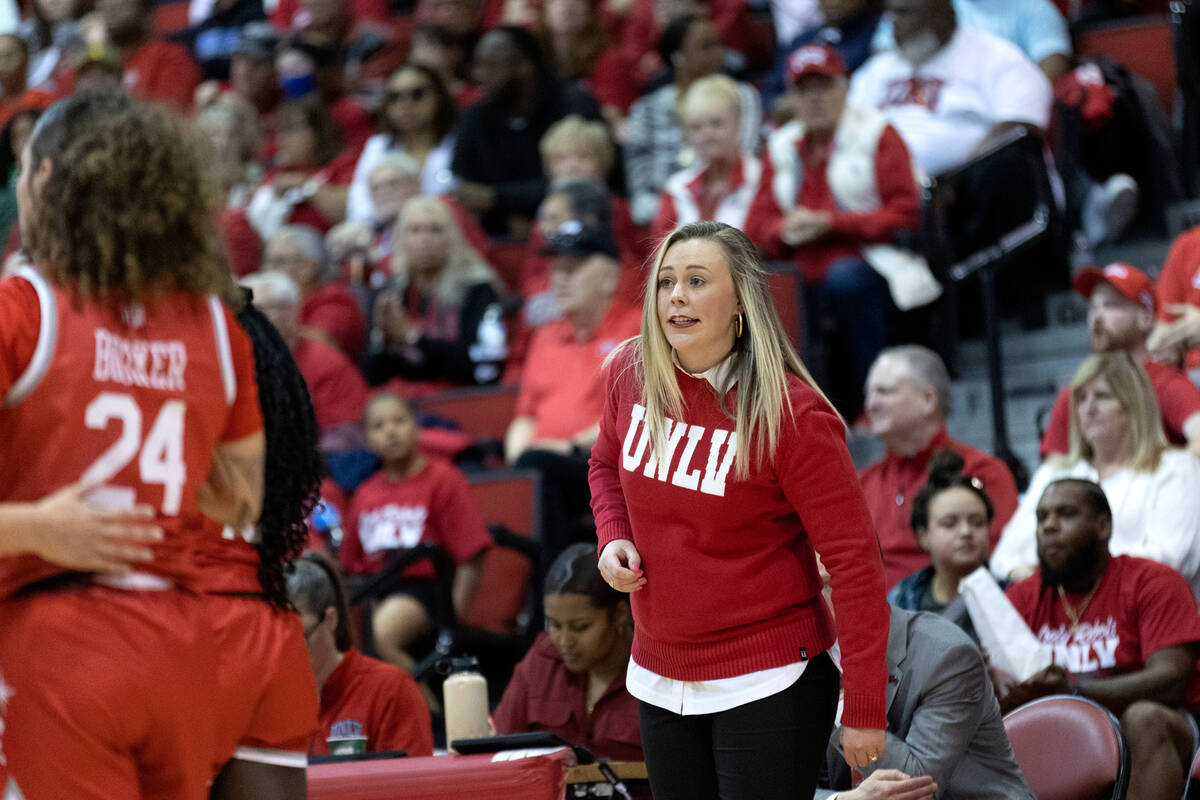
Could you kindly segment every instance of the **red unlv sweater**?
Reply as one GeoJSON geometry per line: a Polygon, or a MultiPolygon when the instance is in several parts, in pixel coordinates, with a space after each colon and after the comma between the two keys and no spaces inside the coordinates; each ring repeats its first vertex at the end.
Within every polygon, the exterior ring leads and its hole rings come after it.
{"type": "MultiPolygon", "coordinates": [[[[835,639],[834,625],[822,596],[814,549],[832,576],[845,688],[844,725],[885,729],[886,643],[889,623],[878,544],[844,439],[844,426],[818,394],[794,376],[787,379],[792,414],[785,409],[778,448],[740,480],[733,469],[737,433],[708,381],[675,370],[684,402],[682,420],[668,420],[668,436],[661,464],[650,446],[639,378],[628,351],[611,364],[605,380],[609,389],[598,441],[591,454],[590,481],[600,549],[615,539],[631,539],[639,551],[647,584],[631,596],[636,630],[632,656],[639,665],[661,675],[683,681],[716,680],[789,664],[825,651],[835,639]]],[[[726,408],[736,408],[736,387],[725,396],[726,408]]]]}

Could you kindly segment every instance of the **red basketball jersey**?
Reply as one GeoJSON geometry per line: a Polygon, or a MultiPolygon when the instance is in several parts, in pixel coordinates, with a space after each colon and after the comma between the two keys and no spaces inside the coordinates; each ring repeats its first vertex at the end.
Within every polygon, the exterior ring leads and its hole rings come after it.
{"type": "MultiPolygon", "coordinates": [[[[103,484],[91,497],[97,505],[125,508],[141,502],[153,506],[166,537],[144,570],[193,589],[196,585],[194,547],[204,528],[197,504],[197,492],[206,481],[216,446],[256,433],[262,427],[250,341],[218,298],[176,292],[117,309],[81,299],[68,288],[54,287],[33,270],[25,269],[0,283],[0,477],[0,500],[33,501],[82,478],[103,484]],[[30,355],[27,342],[37,341],[30,355]]],[[[62,570],[30,555],[0,559],[0,598],[31,582],[56,574],[62,570]]]]}
{"type": "Polygon", "coordinates": [[[204,534],[197,542],[196,556],[201,590],[210,593],[258,594],[262,591],[258,573],[260,555],[258,550],[259,534],[257,527],[251,526],[240,532],[204,517],[204,534]]]}

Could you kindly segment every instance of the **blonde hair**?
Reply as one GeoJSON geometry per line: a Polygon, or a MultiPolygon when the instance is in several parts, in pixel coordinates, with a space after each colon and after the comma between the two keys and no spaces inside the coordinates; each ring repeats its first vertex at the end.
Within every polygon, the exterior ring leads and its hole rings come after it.
{"type": "Polygon", "coordinates": [[[1133,445],[1133,453],[1128,465],[1136,471],[1151,472],[1157,469],[1162,454],[1168,446],[1163,430],[1162,417],[1153,387],[1143,367],[1124,351],[1089,355],[1074,373],[1071,382],[1068,462],[1084,460],[1090,463],[1094,457],[1094,449],[1084,438],[1078,416],[1078,402],[1084,386],[1098,378],[1106,379],[1114,396],[1127,413],[1133,445]]]}
{"type": "Polygon", "coordinates": [[[549,128],[540,141],[539,149],[545,171],[548,173],[551,156],[554,152],[570,148],[588,152],[597,160],[601,175],[606,175],[612,167],[614,156],[613,146],[603,123],[586,121],[581,116],[572,114],[557,122],[549,128]]]}
{"type": "Polygon", "coordinates": [[[677,243],[698,239],[719,245],[728,262],[734,290],[744,316],[742,335],[734,340],[730,373],[739,388],[735,413],[725,408],[725,394],[719,398],[723,413],[734,421],[737,434],[735,474],[742,479],[749,473],[752,456],[756,465],[761,464],[764,452],[772,454],[777,446],[784,407],[792,411],[786,384],[788,374],[797,376],[820,396],[832,413],[837,414],[802,362],[782,326],[772,300],[764,268],[755,245],[740,230],[716,221],[697,221],[678,228],[658,245],[646,285],[640,335],[624,342],[608,359],[627,349],[633,353],[630,363],[639,373],[649,435],[656,457],[662,459],[667,438],[666,415],[679,419],[683,412],[682,397],[677,380],[671,347],[659,323],[657,306],[658,274],[668,250],[677,243]]]}
{"type": "Polygon", "coordinates": [[[741,116],[741,96],[737,83],[726,75],[714,74],[699,79],[693,82],[678,101],[677,113],[683,121],[696,109],[722,106],[730,110],[738,120],[741,116]]]}
{"type": "Polygon", "coordinates": [[[402,207],[395,226],[393,259],[392,264],[395,284],[403,290],[411,280],[410,269],[405,257],[402,239],[405,227],[415,216],[429,214],[446,232],[448,247],[446,262],[435,279],[433,294],[439,303],[450,307],[460,305],[468,287],[480,283],[489,283],[500,292],[502,286],[499,276],[467,242],[449,209],[443,201],[433,196],[422,195],[410,199],[402,207]]]}

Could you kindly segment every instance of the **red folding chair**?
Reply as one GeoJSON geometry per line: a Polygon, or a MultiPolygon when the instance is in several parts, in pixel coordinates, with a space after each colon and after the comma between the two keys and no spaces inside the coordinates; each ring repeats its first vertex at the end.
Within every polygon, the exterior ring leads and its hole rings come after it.
{"type": "Polygon", "coordinates": [[[1177,75],[1174,44],[1169,20],[1166,16],[1153,15],[1120,20],[1103,24],[1080,31],[1076,34],[1075,48],[1077,55],[1107,55],[1147,80],[1154,86],[1167,113],[1171,113],[1176,93],[1177,75]]]}
{"type": "Polygon", "coordinates": [[[1118,721],[1107,709],[1088,699],[1070,695],[1055,695],[1036,700],[1014,710],[1004,717],[1004,725],[1016,759],[1033,794],[1041,800],[1123,800],[1128,787],[1130,758],[1125,738],[1118,721]]]}

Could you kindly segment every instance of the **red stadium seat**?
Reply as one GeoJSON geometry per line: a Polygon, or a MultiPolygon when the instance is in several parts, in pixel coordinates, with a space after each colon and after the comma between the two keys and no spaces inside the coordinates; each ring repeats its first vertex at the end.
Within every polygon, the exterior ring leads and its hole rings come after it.
{"type": "Polygon", "coordinates": [[[1124,735],[1116,718],[1102,706],[1088,699],[1069,695],[1056,695],[1035,700],[1005,715],[1003,722],[1016,759],[1033,794],[1041,800],[1120,800],[1125,797],[1128,785],[1130,758],[1124,735]]]}
{"type": "Polygon", "coordinates": [[[517,396],[517,386],[499,386],[495,387],[476,387],[448,390],[419,398],[416,402],[418,414],[431,414],[456,422],[464,433],[477,440],[503,440],[508,427],[515,415],[517,396]]]}
{"type": "MultiPolygon", "coordinates": [[[[462,625],[500,634],[510,634],[516,630],[518,617],[526,604],[532,565],[529,553],[506,546],[490,548],[485,556],[478,584],[461,616],[462,625]]],[[[497,470],[469,475],[472,497],[488,526],[503,526],[509,533],[531,540],[538,539],[538,472],[529,470],[497,470]]]]}
{"type": "Polygon", "coordinates": [[[1174,45],[1168,17],[1155,15],[1119,20],[1083,30],[1076,34],[1075,48],[1077,55],[1107,55],[1147,80],[1154,86],[1166,111],[1171,112],[1176,94],[1177,76],[1174,45]]]}
{"type": "Polygon", "coordinates": [[[786,333],[799,352],[803,352],[804,335],[803,300],[804,285],[802,276],[791,262],[773,262],[767,266],[771,270],[768,276],[768,283],[776,309],[786,333]]]}

